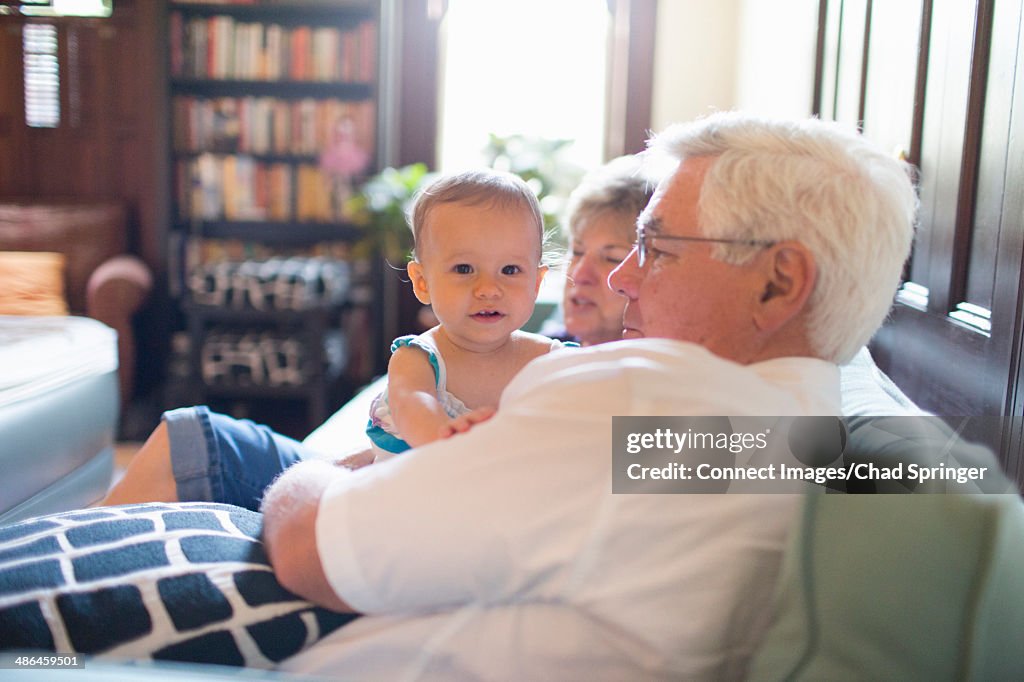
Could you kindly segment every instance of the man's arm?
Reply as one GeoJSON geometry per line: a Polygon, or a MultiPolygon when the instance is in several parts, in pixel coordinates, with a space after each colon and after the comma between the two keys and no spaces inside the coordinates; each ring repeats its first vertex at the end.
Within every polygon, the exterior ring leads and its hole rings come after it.
{"type": "Polygon", "coordinates": [[[339,597],[328,583],[317,547],[316,522],[321,496],[330,483],[340,476],[349,475],[348,471],[322,461],[309,461],[292,466],[267,489],[261,507],[263,515],[263,539],[270,562],[279,581],[284,587],[298,595],[328,609],[351,613],[356,611],[339,597]]]}

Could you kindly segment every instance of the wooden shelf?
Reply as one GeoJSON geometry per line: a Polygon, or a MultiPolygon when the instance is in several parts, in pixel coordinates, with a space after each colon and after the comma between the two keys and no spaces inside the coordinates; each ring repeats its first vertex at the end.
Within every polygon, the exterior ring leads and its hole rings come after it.
{"type": "Polygon", "coordinates": [[[305,81],[285,80],[275,81],[263,80],[173,78],[170,84],[174,95],[192,95],[212,98],[217,97],[271,97],[281,99],[336,99],[348,101],[359,101],[372,98],[374,94],[374,86],[368,83],[354,82],[305,81]]]}
{"type": "Polygon", "coordinates": [[[272,246],[284,246],[307,245],[327,241],[355,241],[365,236],[365,229],[349,223],[322,223],[291,221],[199,221],[188,223],[179,223],[180,229],[190,231],[193,236],[207,238],[234,239],[260,242],[272,246]]]}
{"type": "Polygon", "coordinates": [[[258,162],[268,163],[307,164],[319,164],[319,155],[313,154],[289,153],[256,153],[248,151],[216,149],[208,149],[206,150],[175,150],[172,155],[179,159],[193,159],[204,155],[223,156],[244,156],[249,157],[258,162]]]}
{"type": "MultiPolygon", "coordinates": [[[[307,399],[312,391],[322,391],[322,387],[312,385],[308,383],[301,385],[285,385],[275,386],[254,384],[248,385],[236,385],[212,383],[204,385],[204,391],[209,396],[225,398],[254,398],[307,399]]],[[[332,377],[329,381],[333,381],[336,377],[332,377]]]]}
{"type": "Polygon", "coordinates": [[[375,4],[369,0],[336,0],[332,2],[287,2],[247,4],[222,3],[218,4],[173,2],[169,3],[169,10],[192,16],[203,17],[226,15],[241,21],[262,21],[279,23],[285,25],[304,23],[334,23],[340,19],[349,17],[355,20],[375,17],[375,4]]]}
{"type": "Polygon", "coordinates": [[[307,322],[311,317],[326,321],[329,317],[338,313],[345,304],[341,303],[325,305],[298,310],[279,309],[269,310],[261,310],[253,308],[239,308],[205,305],[187,299],[182,302],[182,309],[186,314],[196,316],[206,321],[218,321],[257,324],[263,323],[277,326],[302,324],[307,322]]]}

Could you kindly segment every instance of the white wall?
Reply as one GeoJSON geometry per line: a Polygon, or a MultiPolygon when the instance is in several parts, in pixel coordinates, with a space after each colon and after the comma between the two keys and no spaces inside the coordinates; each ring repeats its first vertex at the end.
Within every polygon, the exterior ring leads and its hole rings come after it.
{"type": "Polygon", "coordinates": [[[652,129],[658,131],[673,122],[689,120],[717,109],[730,109],[734,107],[735,80],[740,0],[658,0],[652,104],[652,129]]]}
{"type": "Polygon", "coordinates": [[[689,120],[712,111],[740,108],[777,116],[802,117],[811,113],[818,0],[659,0],[658,6],[652,103],[652,127],[656,132],[672,122],[689,120]]]}
{"type": "Polygon", "coordinates": [[[756,110],[764,114],[782,117],[805,117],[811,115],[812,107],[815,51],[816,44],[818,0],[741,0],[735,102],[737,108],[756,110]]]}

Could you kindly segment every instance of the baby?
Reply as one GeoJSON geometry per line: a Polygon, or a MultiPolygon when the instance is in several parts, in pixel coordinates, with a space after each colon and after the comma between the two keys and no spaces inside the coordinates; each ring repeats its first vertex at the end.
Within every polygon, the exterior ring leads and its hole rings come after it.
{"type": "Polygon", "coordinates": [[[386,390],[374,400],[367,431],[379,459],[463,431],[492,416],[504,386],[530,361],[564,345],[549,338],[520,331],[533,312],[536,297],[547,267],[542,264],[544,231],[540,206],[532,190],[516,175],[483,169],[442,177],[424,189],[416,198],[411,221],[414,238],[414,258],[407,266],[416,299],[431,306],[439,324],[421,335],[400,337],[393,344],[386,390]]]}

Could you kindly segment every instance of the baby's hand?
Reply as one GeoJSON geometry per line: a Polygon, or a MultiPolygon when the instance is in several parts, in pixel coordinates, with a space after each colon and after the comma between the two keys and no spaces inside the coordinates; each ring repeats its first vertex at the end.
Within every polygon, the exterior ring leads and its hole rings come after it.
{"type": "Polygon", "coordinates": [[[344,458],[334,461],[335,466],[347,468],[351,470],[355,470],[374,463],[375,455],[373,449],[367,448],[367,449],[351,454],[344,458]]]}
{"type": "Polygon", "coordinates": [[[475,409],[470,412],[450,420],[441,430],[441,438],[446,438],[458,433],[462,433],[467,431],[473,426],[489,419],[495,414],[496,410],[492,407],[484,407],[475,409]]]}

